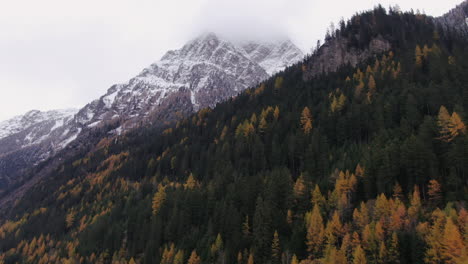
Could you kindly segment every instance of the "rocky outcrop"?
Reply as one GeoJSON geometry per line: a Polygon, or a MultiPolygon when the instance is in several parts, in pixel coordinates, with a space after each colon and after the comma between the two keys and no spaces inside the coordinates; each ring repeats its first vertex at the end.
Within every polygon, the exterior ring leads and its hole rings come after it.
{"type": "Polygon", "coordinates": [[[465,1],[458,5],[447,13],[442,16],[435,18],[435,21],[445,30],[453,30],[465,36],[468,36],[468,0],[465,1]]]}
{"type": "Polygon", "coordinates": [[[18,116],[0,123],[0,194],[10,186],[23,171],[23,170],[32,166],[52,155],[57,151],[64,148],[68,143],[74,140],[81,131],[79,128],[72,129],[69,125],[73,120],[74,114],[78,111],[74,109],[68,109],[64,110],[55,110],[43,112],[37,110],[29,111],[24,115],[18,116]]]}
{"type": "Polygon", "coordinates": [[[294,45],[289,39],[283,41],[277,42],[254,42],[252,41],[239,44],[245,51],[252,60],[257,63],[270,75],[272,75],[284,69],[288,66],[293,62],[297,62],[303,59],[304,55],[301,50],[294,45]]]}
{"type": "Polygon", "coordinates": [[[390,42],[380,36],[379,36],[370,40],[368,47],[364,49],[358,49],[354,47],[349,47],[347,39],[339,37],[330,40],[320,47],[316,53],[312,55],[312,58],[307,66],[307,69],[304,74],[305,78],[311,78],[319,74],[337,71],[337,69],[341,66],[348,64],[355,66],[360,62],[368,58],[389,50],[391,46],[390,42]]]}
{"type": "MultiPolygon", "coordinates": [[[[382,53],[391,49],[392,45],[391,34],[375,35],[370,39],[366,41],[366,45],[351,45],[349,38],[353,38],[355,42],[360,39],[360,32],[354,32],[346,37],[339,34],[330,38],[312,54],[308,64],[304,68],[304,79],[309,79],[320,74],[325,73],[334,72],[340,67],[347,64],[354,66],[367,59],[382,53]]],[[[465,1],[447,13],[442,16],[435,18],[428,17],[428,21],[432,20],[444,30],[455,31],[465,36],[468,36],[468,0],[465,1]]],[[[366,24],[370,21],[364,21],[366,24]]]]}
{"type": "Polygon", "coordinates": [[[15,117],[0,123],[0,156],[13,152],[19,149],[39,145],[45,143],[51,143],[50,147],[52,151],[57,148],[63,148],[72,137],[77,135],[77,131],[64,130],[63,128],[72,121],[77,110],[73,109],[69,109],[65,110],[55,110],[44,112],[36,110],[30,111],[24,115],[15,117]],[[55,138],[54,142],[50,142],[52,138],[55,138]]]}

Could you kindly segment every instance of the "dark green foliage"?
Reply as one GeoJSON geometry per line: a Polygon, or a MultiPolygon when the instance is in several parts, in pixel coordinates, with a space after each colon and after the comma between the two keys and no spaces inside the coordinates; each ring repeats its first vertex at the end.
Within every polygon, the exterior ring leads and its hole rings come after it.
{"type": "MultiPolygon", "coordinates": [[[[22,240],[49,234],[56,240],[79,242],[75,250],[80,256],[100,255],[105,251],[111,256],[122,250],[125,259],[135,258],[147,263],[159,263],[171,243],[184,252],[185,262],[194,248],[202,260],[221,259],[220,255],[213,256],[210,248],[219,233],[223,239],[223,257],[227,263],[236,263],[238,252],[242,252],[244,261],[248,259],[248,252],[254,254],[255,263],[267,263],[271,258],[273,232],[278,231],[282,250],[302,258],[307,257],[304,214],[313,207],[308,201],[299,203],[294,200],[293,187],[297,178],[302,174],[306,183],[308,200],[313,187],[317,183],[324,194],[332,190],[336,179],[330,177],[336,169],[354,171],[358,163],[366,170],[360,181],[351,203],[355,206],[382,193],[390,197],[394,183],[401,183],[404,195],[412,192],[414,185],[420,186],[425,200],[428,180],[437,178],[444,191],[444,202],[467,200],[468,166],[468,135],[461,135],[451,142],[439,141],[436,119],[441,104],[465,117],[468,113],[467,92],[468,53],[465,40],[440,32],[440,40],[433,40],[433,33],[437,30],[428,17],[407,13],[401,14],[378,7],[353,18],[335,34],[350,40],[350,48],[367,46],[371,38],[381,35],[391,38],[393,58],[388,52],[358,65],[362,72],[385,57],[390,65],[402,64],[400,72],[396,77],[388,69],[375,71],[376,91],[371,100],[355,96],[356,79],[345,80],[356,72],[356,68],[344,66],[337,72],[305,80],[300,63],[278,74],[283,78],[282,88],[275,89],[275,78],[266,81],[264,91],[256,96],[254,87],[210,110],[203,110],[181,121],[172,129],[162,133],[150,127],[135,130],[104,146],[68,160],[48,178],[33,188],[2,219],[18,220],[26,213],[30,214],[17,235],[10,233],[0,240],[0,253],[13,248],[22,240]],[[414,47],[418,45],[439,46],[440,54],[427,56],[421,68],[414,64],[414,47]],[[159,184],[166,186],[167,197],[157,214],[152,213],[152,199],[159,184]],[[345,105],[339,111],[331,112],[329,95],[338,89],[346,96],[345,105]],[[301,112],[306,105],[313,116],[313,130],[308,134],[303,133],[300,123],[301,112]],[[72,232],[66,229],[65,219],[72,208],[77,211],[72,232]],[[191,172],[200,185],[193,188],[183,187],[191,172]],[[244,123],[252,125],[253,131],[237,134],[238,127],[244,123]],[[263,111],[268,126],[260,131],[258,126],[263,111]],[[250,235],[243,234],[243,224],[248,216],[250,235]],[[117,161],[110,172],[107,160],[114,155],[117,161]],[[47,212],[33,216],[33,211],[41,207],[48,208],[47,212]],[[80,221],[85,215],[87,224],[79,231],[80,221]],[[79,159],[88,159],[77,167],[72,164],[79,159]],[[290,223],[286,220],[291,209],[295,212],[290,223]],[[448,57],[455,57],[456,65],[449,65],[448,57]],[[272,109],[279,108],[279,117],[275,118],[272,109]],[[257,123],[251,121],[252,113],[257,116],[257,123]],[[67,194],[59,199],[61,193],[67,194]]],[[[414,233],[399,234],[402,263],[416,263],[423,259],[425,244],[414,233]]],[[[330,218],[336,205],[328,204],[323,210],[325,219],[330,218]]],[[[12,253],[4,263],[13,263],[21,257],[12,253]]],[[[347,212],[343,217],[349,220],[351,214],[347,212]]]]}

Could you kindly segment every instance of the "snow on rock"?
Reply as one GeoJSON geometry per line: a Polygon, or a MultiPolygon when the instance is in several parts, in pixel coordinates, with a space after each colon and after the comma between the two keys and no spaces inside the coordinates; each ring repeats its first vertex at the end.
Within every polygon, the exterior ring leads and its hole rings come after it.
{"type": "MultiPolygon", "coordinates": [[[[192,112],[205,107],[213,107],[219,102],[237,94],[248,87],[253,86],[289,65],[302,59],[304,55],[290,40],[260,43],[254,42],[235,44],[212,33],[206,33],[190,41],[180,49],[168,51],[161,59],[143,70],[135,77],[125,83],[112,86],[105,95],[81,109],[77,116],[77,122],[91,127],[96,125],[98,121],[111,119],[117,116],[128,123],[136,122],[135,120],[159,111],[170,102],[173,104],[188,101],[188,105],[170,107],[172,111],[192,112]],[[181,107],[185,109],[176,109],[181,107]]],[[[123,131],[128,126],[123,125],[123,131]]]]}
{"type": "Polygon", "coordinates": [[[303,53],[290,41],[234,43],[209,32],[196,38],[177,50],[168,51],[162,58],[141,71],[138,75],[124,83],[111,86],[103,96],[89,103],[78,111],[73,109],[42,112],[35,110],[0,123],[0,164],[4,155],[11,155],[31,149],[28,163],[35,164],[64,148],[79,137],[84,130],[95,129],[110,121],[118,122],[118,128],[108,132],[117,136],[145,121],[165,124],[206,107],[214,107],[217,103],[232,97],[247,88],[254,86],[285,67],[302,59],[303,53]]]}
{"type": "Polygon", "coordinates": [[[64,148],[69,144],[75,140],[77,138],[81,131],[80,127],[75,133],[68,137],[67,137],[60,142],[58,146],[60,150],[64,148]]]}
{"type": "Polygon", "coordinates": [[[253,60],[263,67],[268,74],[272,75],[297,62],[303,59],[304,55],[302,51],[297,47],[288,39],[287,40],[272,42],[248,42],[241,44],[243,49],[248,53],[252,60],[253,60]]]}
{"type": "MultiPolygon", "coordinates": [[[[39,126],[44,123],[53,124],[52,126],[48,127],[46,132],[49,132],[59,127],[65,122],[71,119],[77,111],[76,109],[66,109],[62,110],[54,110],[42,112],[38,110],[34,110],[30,111],[23,115],[16,116],[10,119],[0,122],[0,139],[1,139],[20,132],[30,127],[39,126]]],[[[35,138],[35,134],[39,135],[43,135],[44,133],[36,129],[31,129],[33,130],[27,136],[27,140],[32,140],[35,138]]]]}
{"type": "Polygon", "coordinates": [[[8,181],[13,183],[21,173],[21,170],[33,166],[46,159],[61,149],[74,140],[70,131],[74,131],[77,136],[80,131],[73,129],[74,116],[77,111],[76,109],[68,109],[64,110],[55,110],[42,112],[37,110],[30,111],[23,115],[4,121],[0,123],[0,177],[7,177],[8,181]]]}

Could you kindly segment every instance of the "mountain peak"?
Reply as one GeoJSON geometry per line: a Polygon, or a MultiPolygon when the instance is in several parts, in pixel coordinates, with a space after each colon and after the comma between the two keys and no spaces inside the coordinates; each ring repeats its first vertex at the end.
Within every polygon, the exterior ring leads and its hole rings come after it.
{"type": "Polygon", "coordinates": [[[78,137],[88,139],[85,133],[80,132],[99,127],[110,129],[105,124],[114,123],[116,128],[104,133],[119,134],[145,122],[162,127],[202,108],[213,107],[218,103],[234,96],[247,88],[251,87],[266,79],[272,74],[301,59],[304,55],[289,41],[250,44],[249,48],[212,32],[207,32],[188,42],[180,49],[169,51],[158,61],[145,68],[135,77],[124,83],[111,86],[104,95],[85,106],[76,113],[62,114],[53,111],[43,112],[36,110],[31,111],[8,124],[0,123],[0,140],[4,140],[0,146],[0,154],[17,152],[34,145],[36,149],[31,155],[34,164],[64,148],[78,137]]]}
{"type": "Polygon", "coordinates": [[[88,126],[107,119],[117,116],[126,120],[150,116],[159,110],[171,96],[186,94],[189,98],[188,106],[184,106],[185,111],[191,112],[206,107],[212,107],[220,101],[235,95],[241,91],[256,84],[289,65],[302,59],[304,55],[288,38],[280,41],[248,41],[240,43],[236,43],[214,32],[206,32],[188,42],[181,49],[168,51],[161,59],[143,70],[140,74],[123,84],[112,86],[104,96],[81,110],[78,119],[80,123],[88,126]]]}
{"type": "MultiPolygon", "coordinates": [[[[19,133],[23,135],[16,135],[15,143],[21,147],[39,143],[46,139],[50,133],[60,127],[65,123],[71,120],[74,115],[78,111],[75,109],[61,109],[59,110],[42,111],[36,110],[31,110],[22,115],[16,116],[10,119],[0,122],[0,140],[19,133]]],[[[3,147],[0,147],[0,155],[2,152],[3,147]]]]}
{"type": "Polygon", "coordinates": [[[290,65],[294,62],[300,61],[304,56],[303,52],[288,38],[285,38],[281,40],[257,41],[246,41],[240,44],[241,46],[252,60],[262,66],[269,75],[272,75],[290,65]]]}
{"type": "Polygon", "coordinates": [[[214,44],[213,41],[219,41],[220,39],[219,35],[213,32],[207,32],[199,35],[195,40],[198,40],[204,42],[211,42],[211,44],[214,44]]]}
{"type": "Polygon", "coordinates": [[[195,38],[188,42],[183,46],[182,50],[186,50],[206,46],[204,47],[209,47],[213,48],[219,45],[222,40],[221,39],[218,35],[212,32],[207,32],[209,33],[205,33],[201,34],[195,38]]]}

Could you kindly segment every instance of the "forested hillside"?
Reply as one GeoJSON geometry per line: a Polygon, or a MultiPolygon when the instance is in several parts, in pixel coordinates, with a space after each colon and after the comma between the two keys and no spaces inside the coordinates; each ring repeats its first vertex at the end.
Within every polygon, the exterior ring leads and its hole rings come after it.
{"type": "Polygon", "coordinates": [[[354,66],[346,65],[335,71],[309,78],[313,56],[213,109],[204,109],[160,133],[150,127],[139,129],[116,138],[104,139],[92,149],[64,162],[60,168],[33,188],[2,215],[0,225],[0,263],[160,263],[164,264],[237,263],[241,264],[282,263],[468,263],[468,137],[465,126],[468,116],[468,59],[467,40],[453,32],[439,29],[429,16],[379,8],[352,17],[328,38],[347,38],[349,47],[365,47],[375,37],[385,38],[391,45],[391,49],[354,66]]]}

